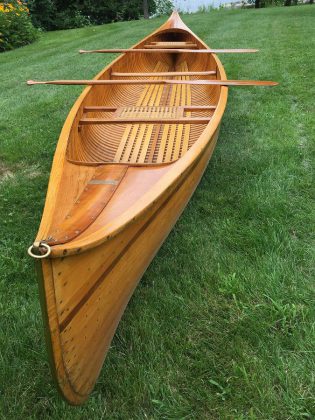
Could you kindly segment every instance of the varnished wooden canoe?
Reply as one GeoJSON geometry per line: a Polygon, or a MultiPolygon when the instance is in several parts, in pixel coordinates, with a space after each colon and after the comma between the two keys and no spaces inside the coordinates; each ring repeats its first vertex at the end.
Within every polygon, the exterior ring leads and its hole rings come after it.
{"type": "Polygon", "coordinates": [[[226,80],[224,68],[215,54],[197,54],[193,50],[209,49],[182,21],[175,11],[164,25],[132,48],[145,50],[139,53],[129,52],[121,55],[95,77],[94,81],[123,80],[127,83],[114,84],[95,84],[86,88],[75,103],[66,120],[60,136],[53,163],[44,212],[37,237],[29,251],[37,260],[41,300],[52,371],[59,390],[65,399],[72,404],[80,404],[86,400],[96,382],[115,331],[126,306],[138,282],[180,215],[198,184],[216,145],[220,124],[227,103],[228,87],[208,84],[156,84],[151,81],[170,80],[187,82],[197,80],[226,80]],[[131,77],[135,80],[148,80],[148,83],[128,83],[131,77]],[[161,50],[147,54],[146,50],[161,50]]]}

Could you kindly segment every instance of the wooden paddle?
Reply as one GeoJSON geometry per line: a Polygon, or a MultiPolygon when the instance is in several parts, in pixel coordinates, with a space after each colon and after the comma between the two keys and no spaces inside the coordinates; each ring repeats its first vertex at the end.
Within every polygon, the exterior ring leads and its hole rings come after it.
{"type": "Polygon", "coordinates": [[[79,50],[79,54],[92,53],[135,53],[133,52],[140,53],[159,53],[163,52],[172,53],[188,53],[186,52],[193,53],[210,53],[214,54],[221,53],[254,53],[259,51],[256,49],[180,49],[158,48],[150,49],[144,48],[126,49],[122,49],[118,48],[116,49],[110,49],[88,50],[79,50]]]}
{"type": "Polygon", "coordinates": [[[61,85],[114,85],[133,84],[146,85],[151,84],[168,85],[177,84],[200,85],[208,85],[231,86],[275,86],[279,84],[273,81],[245,80],[144,80],[132,79],[130,80],[65,80],[43,81],[35,81],[31,80],[27,81],[28,85],[44,84],[61,85]]]}

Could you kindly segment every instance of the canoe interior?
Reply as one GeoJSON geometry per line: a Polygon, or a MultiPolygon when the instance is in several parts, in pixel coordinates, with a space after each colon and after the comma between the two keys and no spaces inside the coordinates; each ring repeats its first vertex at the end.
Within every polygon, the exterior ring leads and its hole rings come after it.
{"type": "MultiPolygon", "coordinates": [[[[74,115],[69,114],[65,124],[68,131],[66,136],[62,131],[59,143],[63,149],[62,154],[57,150],[55,159],[62,155],[63,164],[59,161],[53,166],[45,210],[37,240],[56,246],[54,252],[58,251],[58,245],[68,244],[77,239],[84,240],[109,225],[109,234],[111,234],[112,221],[127,211],[133,204],[141,199],[166,173],[175,163],[179,161],[198,140],[206,129],[217,109],[223,87],[210,85],[186,85],[124,84],[122,85],[96,85],[88,87],[85,91],[74,115]],[[83,125],[81,121],[97,119],[97,123],[83,125]],[[136,118],[137,122],[131,122],[136,118]]],[[[193,79],[226,79],[224,71],[217,58],[211,54],[202,54],[185,52],[185,46],[196,49],[206,47],[188,30],[173,28],[156,33],[137,44],[136,48],[182,47],[183,53],[128,53],[121,56],[99,74],[98,79],[140,80],[153,79],[193,79]],[[207,72],[212,74],[202,75],[186,75],[174,76],[174,72],[207,72]],[[139,76],[143,73],[171,73],[171,76],[139,76]],[[120,76],[123,72],[129,76],[120,76]]]]}
{"type": "MultiPolygon", "coordinates": [[[[182,107],[193,105],[214,107],[217,103],[220,95],[220,86],[201,85],[131,85],[92,86],[82,104],[73,123],[67,151],[67,159],[75,164],[94,165],[116,163],[132,165],[154,165],[171,163],[183,156],[198,139],[214,113],[214,109],[188,110],[182,107]],[[188,117],[194,119],[198,117],[205,120],[201,124],[149,123],[112,123],[81,125],[80,120],[86,118],[101,119],[129,118],[182,119],[188,117]],[[87,107],[104,106],[113,108],[112,112],[94,111],[85,111],[87,107]]],[[[152,76],[144,78],[152,80],[175,79],[179,80],[208,79],[220,78],[215,60],[211,54],[196,54],[183,52],[178,54],[156,53],[130,53],[126,54],[102,74],[98,79],[109,79],[130,80],[130,77],[111,77],[111,73],[196,72],[213,70],[216,74],[204,76],[185,75],[177,76],[152,76]]],[[[178,45],[194,45],[198,48],[205,48],[191,34],[183,31],[170,30],[151,37],[138,45],[139,48],[178,45]]],[[[131,79],[143,79],[144,77],[135,76],[131,79]]]]}

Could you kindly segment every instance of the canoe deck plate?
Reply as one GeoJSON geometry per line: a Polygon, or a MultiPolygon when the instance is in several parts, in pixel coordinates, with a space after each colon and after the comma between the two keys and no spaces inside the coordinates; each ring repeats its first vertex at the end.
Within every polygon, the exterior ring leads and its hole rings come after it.
{"type": "Polygon", "coordinates": [[[92,224],[105,207],[115,192],[122,180],[129,166],[107,166],[96,169],[94,177],[89,181],[69,212],[57,228],[49,234],[45,242],[50,245],[64,244],[72,240],[78,236],[92,224]]]}

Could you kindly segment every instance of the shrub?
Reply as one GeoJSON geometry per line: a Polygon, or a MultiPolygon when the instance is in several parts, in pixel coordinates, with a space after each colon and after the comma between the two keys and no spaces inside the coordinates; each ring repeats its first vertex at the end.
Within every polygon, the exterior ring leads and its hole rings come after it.
{"type": "MultiPolygon", "coordinates": [[[[124,20],[139,19],[143,14],[143,0],[109,0],[111,1],[99,0],[28,0],[29,7],[33,24],[45,30],[51,30],[72,28],[94,24],[101,24],[124,20]]],[[[148,0],[149,10],[149,14],[154,14],[156,10],[155,0],[148,0]]],[[[168,2],[168,0],[159,0],[163,3],[168,2]]]]}
{"type": "Polygon", "coordinates": [[[9,2],[0,2],[0,52],[13,49],[33,42],[39,34],[32,24],[29,15],[29,11],[25,4],[24,4],[19,0],[12,0],[9,2]]]}
{"type": "Polygon", "coordinates": [[[58,13],[56,13],[54,23],[54,27],[57,29],[66,29],[77,28],[81,27],[88,26],[91,24],[89,17],[85,16],[78,10],[66,10],[66,11],[58,13]]]}
{"type": "Polygon", "coordinates": [[[28,6],[30,11],[32,22],[35,27],[40,28],[46,30],[51,30],[56,29],[55,21],[57,10],[55,4],[53,0],[28,0],[28,6]]]}

